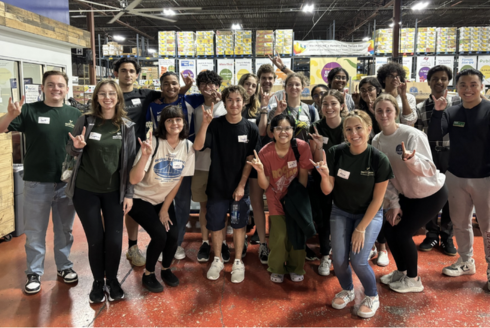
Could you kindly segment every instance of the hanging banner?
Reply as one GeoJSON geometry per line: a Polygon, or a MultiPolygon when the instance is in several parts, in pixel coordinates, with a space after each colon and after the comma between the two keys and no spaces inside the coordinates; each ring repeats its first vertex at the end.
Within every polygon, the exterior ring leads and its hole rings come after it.
{"type": "Polygon", "coordinates": [[[198,74],[203,71],[207,70],[212,71],[214,70],[214,60],[210,59],[197,59],[197,74],[198,74]]]}
{"type": "Polygon", "coordinates": [[[223,79],[222,84],[222,88],[225,88],[233,84],[235,84],[234,73],[234,60],[232,59],[218,59],[217,62],[217,69],[218,75],[222,77],[223,79]]]}
{"type": "Polygon", "coordinates": [[[242,76],[243,75],[248,73],[252,73],[252,60],[250,59],[235,59],[235,80],[237,84],[242,76]]]}
{"type": "MultiPolygon", "coordinates": [[[[454,64],[454,56],[439,56],[437,57],[436,58],[435,65],[441,65],[446,66],[450,69],[454,76],[454,70],[453,72],[454,64]]],[[[452,85],[453,81],[451,78],[448,85],[452,85]]]]}
{"type": "Polygon", "coordinates": [[[344,42],[333,40],[312,40],[308,41],[294,41],[294,45],[293,48],[295,56],[308,56],[315,55],[324,56],[347,55],[366,56],[374,53],[373,43],[371,41],[353,42],[344,42]]]}
{"type": "Polygon", "coordinates": [[[409,81],[412,79],[412,67],[413,57],[403,57],[403,60],[402,65],[406,73],[406,80],[409,81]]]}
{"type": "Polygon", "coordinates": [[[433,56],[419,56],[421,57],[417,57],[417,65],[416,78],[416,82],[426,82],[427,80],[427,74],[430,69],[431,68],[435,66],[435,57],[433,56]]]}
{"type": "Polygon", "coordinates": [[[486,85],[490,85],[490,56],[478,56],[478,70],[483,74],[484,78],[484,84],[486,85]]]}
{"type": "MultiPolygon", "coordinates": [[[[332,57],[328,58],[310,58],[310,85],[323,84],[328,84],[328,74],[333,68],[340,67],[344,68],[348,73],[350,78],[354,78],[357,72],[357,57],[332,57]]],[[[346,86],[348,86],[348,82],[346,86]]]]}
{"type": "MultiPolygon", "coordinates": [[[[180,74],[184,75],[185,77],[190,75],[193,79],[196,79],[196,65],[195,60],[179,60],[179,70],[180,74]]],[[[182,76],[179,76],[181,86],[185,84],[182,78],[182,76]]]]}
{"type": "Polygon", "coordinates": [[[159,77],[161,77],[161,75],[168,71],[172,71],[175,72],[175,60],[173,59],[160,59],[158,60],[159,70],[159,77]]]}
{"type": "Polygon", "coordinates": [[[458,72],[463,70],[465,69],[474,68],[472,69],[477,69],[477,56],[459,56],[458,65],[458,72]]]}
{"type": "Polygon", "coordinates": [[[388,63],[388,57],[376,57],[375,67],[375,71],[373,75],[376,75],[379,68],[384,65],[388,63]]]}

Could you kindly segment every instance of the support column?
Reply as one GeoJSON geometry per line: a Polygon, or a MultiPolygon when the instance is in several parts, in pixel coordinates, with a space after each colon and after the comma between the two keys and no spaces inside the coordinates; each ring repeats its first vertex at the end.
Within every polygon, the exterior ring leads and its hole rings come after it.
{"type": "Polygon", "coordinates": [[[87,28],[90,33],[91,50],[92,54],[92,63],[89,67],[89,81],[90,85],[94,85],[97,83],[96,80],[96,68],[95,70],[96,62],[96,57],[95,36],[94,17],[94,13],[95,12],[91,11],[87,13],[87,28]]]}
{"type": "Polygon", "coordinates": [[[399,22],[401,21],[401,4],[402,0],[395,0],[394,2],[393,15],[393,24],[394,22],[393,31],[393,36],[392,41],[393,39],[392,48],[392,60],[398,63],[401,59],[399,56],[400,34],[400,26],[399,22]]]}

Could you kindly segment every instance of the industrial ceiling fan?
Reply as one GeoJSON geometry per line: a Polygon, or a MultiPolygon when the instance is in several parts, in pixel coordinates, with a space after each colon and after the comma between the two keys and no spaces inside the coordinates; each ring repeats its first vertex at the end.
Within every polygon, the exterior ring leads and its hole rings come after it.
{"type": "MultiPolygon", "coordinates": [[[[171,22],[177,22],[173,19],[160,16],[163,12],[163,8],[136,8],[143,0],[134,0],[128,4],[127,0],[119,0],[122,8],[120,8],[108,5],[102,4],[87,0],[77,0],[75,1],[87,3],[103,7],[108,9],[96,9],[93,11],[100,12],[118,12],[107,24],[112,24],[125,14],[128,14],[145,17],[171,22]],[[153,12],[153,14],[147,14],[143,12],[153,12]]],[[[166,8],[164,9],[181,10],[201,10],[201,7],[175,7],[171,8],[166,8]]],[[[84,12],[90,10],[69,10],[78,12],[82,11],[84,12]]]]}

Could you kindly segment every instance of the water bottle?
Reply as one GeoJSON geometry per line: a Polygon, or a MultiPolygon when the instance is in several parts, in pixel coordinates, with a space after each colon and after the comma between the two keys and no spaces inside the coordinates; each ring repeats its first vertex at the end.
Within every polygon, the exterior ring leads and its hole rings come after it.
{"type": "Polygon", "coordinates": [[[240,211],[239,202],[235,201],[232,203],[231,220],[231,224],[238,224],[239,222],[240,211]]]}

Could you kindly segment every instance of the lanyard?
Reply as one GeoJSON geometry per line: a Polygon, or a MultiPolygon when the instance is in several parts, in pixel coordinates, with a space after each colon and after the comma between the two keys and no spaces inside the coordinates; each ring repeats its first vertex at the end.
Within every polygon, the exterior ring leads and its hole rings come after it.
{"type": "MultiPolygon", "coordinates": [[[[302,109],[302,105],[300,104],[298,112],[297,118],[295,118],[296,123],[297,123],[301,113],[302,109]]],[[[290,107],[291,108],[288,104],[287,110],[286,108],[287,112],[288,113],[286,114],[291,115],[290,107]]]]}

